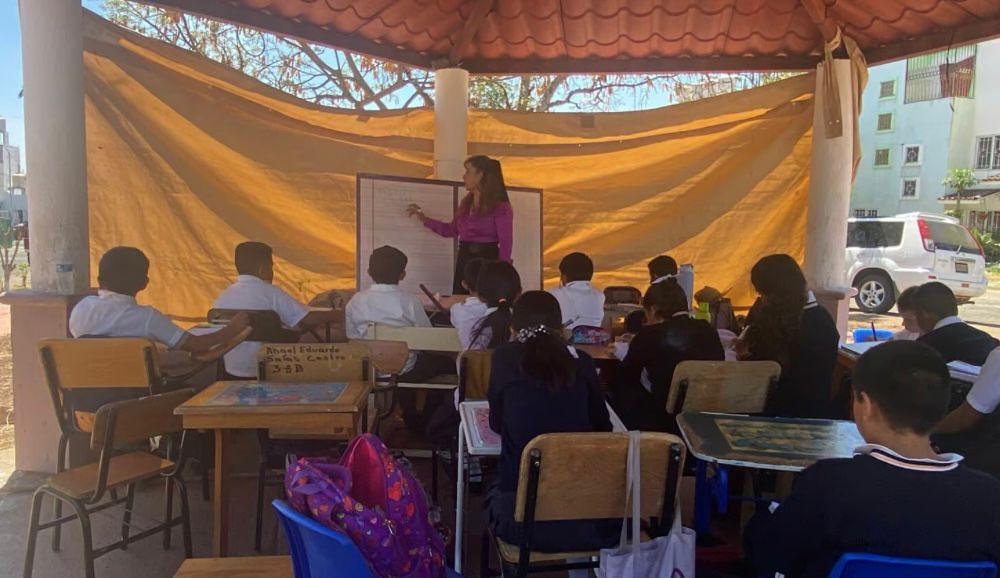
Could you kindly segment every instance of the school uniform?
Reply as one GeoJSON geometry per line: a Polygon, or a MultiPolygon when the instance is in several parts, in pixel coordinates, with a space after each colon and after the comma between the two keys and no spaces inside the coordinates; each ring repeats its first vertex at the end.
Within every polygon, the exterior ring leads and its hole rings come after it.
{"type": "Polygon", "coordinates": [[[965,458],[964,463],[969,466],[984,471],[1000,479],[1000,412],[997,411],[1000,406],[1000,348],[991,351],[982,367],[979,375],[965,398],[965,402],[977,412],[985,417],[970,430],[948,434],[938,434],[933,437],[935,444],[943,450],[961,453],[965,458]]]}
{"type": "MultiPolygon", "coordinates": [[[[490,427],[501,435],[501,451],[497,485],[492,489],[488,508],[490,521],[499,537],[509,543],[518,543],[520,526],[513,521],[513,509],[522,452],[532,439],[544,433],[610,431],[612,427],[593,361],[586,353],[571,349],[577,360],[577,372],[573,383],[558,389],[553,389],[525,373],[522,366],[526,346],[518,342],[508,342],[495,349],[492,359],[489,395],[490,427]]],[[[585,521],[536,523],[532,549],[551,552],[572,549],[595,549],[616,543],[620,522],[608,524],[585,521]]]]}
{"type": "Polygon", "coordinates": [[[910,459],[877,444],[858,447],[853,458],[824,460],[808,468],[797,478],[792,494],[771,512],[761,507],[744,532],[745,550],[758,575],[784,574],[788,578],[825,578],[837,559],[844,553],[865,553],[890,556],[959,561],[1000,561],[1000,481],[960,463],[963,457],[955,454],[941,454],[935,459],[910,459]]]}
{"type": "Polygon", "coordinates": [[[559,302],[561,310],[564,327],[572,329],[578,326],[601,327],[604,319],[604,308],[605,298],[604,293],[594,288],[590,281],[572,281],[563,286],[548,290],[559,302]]]}
{"type": "Polygon", "coordinates": [[[705,321],[694,319],[686,312],[680,312],[666,321],[641,328],[631,341],[627,353],[618,370],[614,399],[615,410],[630,429],[676,432],[676,424],[665,408],[670,386],[676,366],[683,361],[690,360],[723,361],[725,354],[717,331],[705,321]]]}
{"type": "MultiPolygon", "coordinates": [[[[239,275],[236,281],[222,292],[213,303],[213,309],[268,310],[276,312],[283,326],[294,329],[309,313],[309,308],[299,302],[282,289],[253,275],[239,275]]],[[[238,345],[225,355],[224,360],[226,372],[236,377],[253,378],[257,376],[257,355],[262,343],[257,341],[246,341],[238,345]]]]}
{"type": "MultiPolygon", "coordinates": [[[[122,337],[145,338],[164,345],[169,349],[175,349],[181,346],[189,334],[154,307],[138,305],[135,297],[101,289],[96,296],[85,297],[72,310],[68,323],[70,333],[74,338],[91,337],[122,337]]],[[[73,410],[93,412],[105,404],[149,395],[148,389],[95,388],[68,392],[67,402],[73,410]]]]}
{"type": "Polygon", "coordinates": [[[965,323],[957,316],[951,316],[940,320],[935,324],[934,329],[916,340],[933,348],[940,353],[946,362],[959,361],[979,366],[983,365],[991,351],[1000,345],[999,341],[988,334],[965,323]]]}
{"type": "Polygon", "coordinates": [[[451,322],[457,331],[460,342],[465,350],[476,349],[486,349],[491,339],[491,333],[488,327],[476,338],[480,323],[487,316],[496,311],[498,307],[489,307],[477,297],[469,297],[463,302],[453,305],[450,310],[451,322]]]}

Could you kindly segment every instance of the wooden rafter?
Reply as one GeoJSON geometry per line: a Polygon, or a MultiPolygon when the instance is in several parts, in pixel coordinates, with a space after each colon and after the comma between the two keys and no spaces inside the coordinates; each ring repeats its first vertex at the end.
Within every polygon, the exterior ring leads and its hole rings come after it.
{"type": "Polygon", "coordinates": [[[462,29],[459,34],[459,38],[452,47],[449,54],[449,64],[455,67],[461,63],[463,55],[488,15],[492,11],[494,4],[494,0],[476,0],[475,4],[469,16],[464,22],[462,29]]]}

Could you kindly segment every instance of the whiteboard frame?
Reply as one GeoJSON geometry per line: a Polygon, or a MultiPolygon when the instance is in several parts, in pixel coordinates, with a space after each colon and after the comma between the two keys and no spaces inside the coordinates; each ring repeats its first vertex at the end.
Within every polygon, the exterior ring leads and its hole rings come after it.
{"type": "MultiPolygon", "coordinates": [[[[457,181],[411,177],[370,173],[356,173],[356,196],[355,200],[356,218],[356,244],[355,248],[356,260],[355,290],[360,290],[363,275],[367,273],[367,266],[362,267],[361,240],[361,221],[362,217],[361,207],[362,182],[366,179],[388,181],[449,186],[453,189],[454,203],[454,211],[456,215],[461,198],[460,194],[464,191],[464,183],[457,181]]],[[[514,186],[507,186],[507,191],[513,191],[539,194],[539,278],[540,290],[544,290],[544,197],[542,188],[514,186]]],[[[454,242],[454,253],[457,258],[459,240],[455,237],[454,242]]]]}

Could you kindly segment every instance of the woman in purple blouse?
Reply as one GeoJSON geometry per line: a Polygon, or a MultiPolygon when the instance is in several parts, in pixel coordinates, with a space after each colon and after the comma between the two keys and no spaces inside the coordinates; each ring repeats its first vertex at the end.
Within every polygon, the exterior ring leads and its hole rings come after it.
{"type": "Polygon", "coordinates": [[[513,227],[513,214],[503,177],[500,161],[485,156],[479,155],[468,158],[465,163],[464,185],[468,192],[459,205],[456,215],[450,223],[428,218],[417,204],[410,204],[406,212],[411,216],[417,216],[428,229],[444,237],[458,237],[459,251],[456,260],[452,294],[467,294],[461,283],[465,263],[474,258],[496,259],[511,262],[513,227]]]}

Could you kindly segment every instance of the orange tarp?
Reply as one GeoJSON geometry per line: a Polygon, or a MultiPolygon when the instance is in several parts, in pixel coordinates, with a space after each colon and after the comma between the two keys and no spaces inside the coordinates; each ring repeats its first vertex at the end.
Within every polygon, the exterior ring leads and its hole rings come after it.
{"type": "MultiPolygon", "coordinates": [[[[326,289],[353,287],[355,275],[355,174],[361,172],[423,177],[432,176],[433,111],[425,110],[362,113],[324,108],[287,96],[220,65],[171,46],[138,36],[88,14],[85,47],[87,132],[92,271],[96,282],[97,260],[110,246],[139,246],[152,260],[150,287],[139,298],[177,317],[203,317],[215,296],[234,278],[233,246],[249,238],[272,244],[278,261],[276,282],[304,300],[326,289]]],[[[787,252],[800,259],[803,253],[813,104],[814,75],[803,75],[756,90],[643,112],[588,115],[471,111],[469,153],[500,157],[509,184],[544,188],[544,261],[547,286],[558,282],[557,262],[574,249],[590,254],[597,265],[597,285],[624,284],[646,287],[645,263],[656,254],[669,253],[696,266],[696,286],[711,285],[729,293],[739,305],[752,300],[748,271],[757,258],[773,252],[787,252]]]]}

